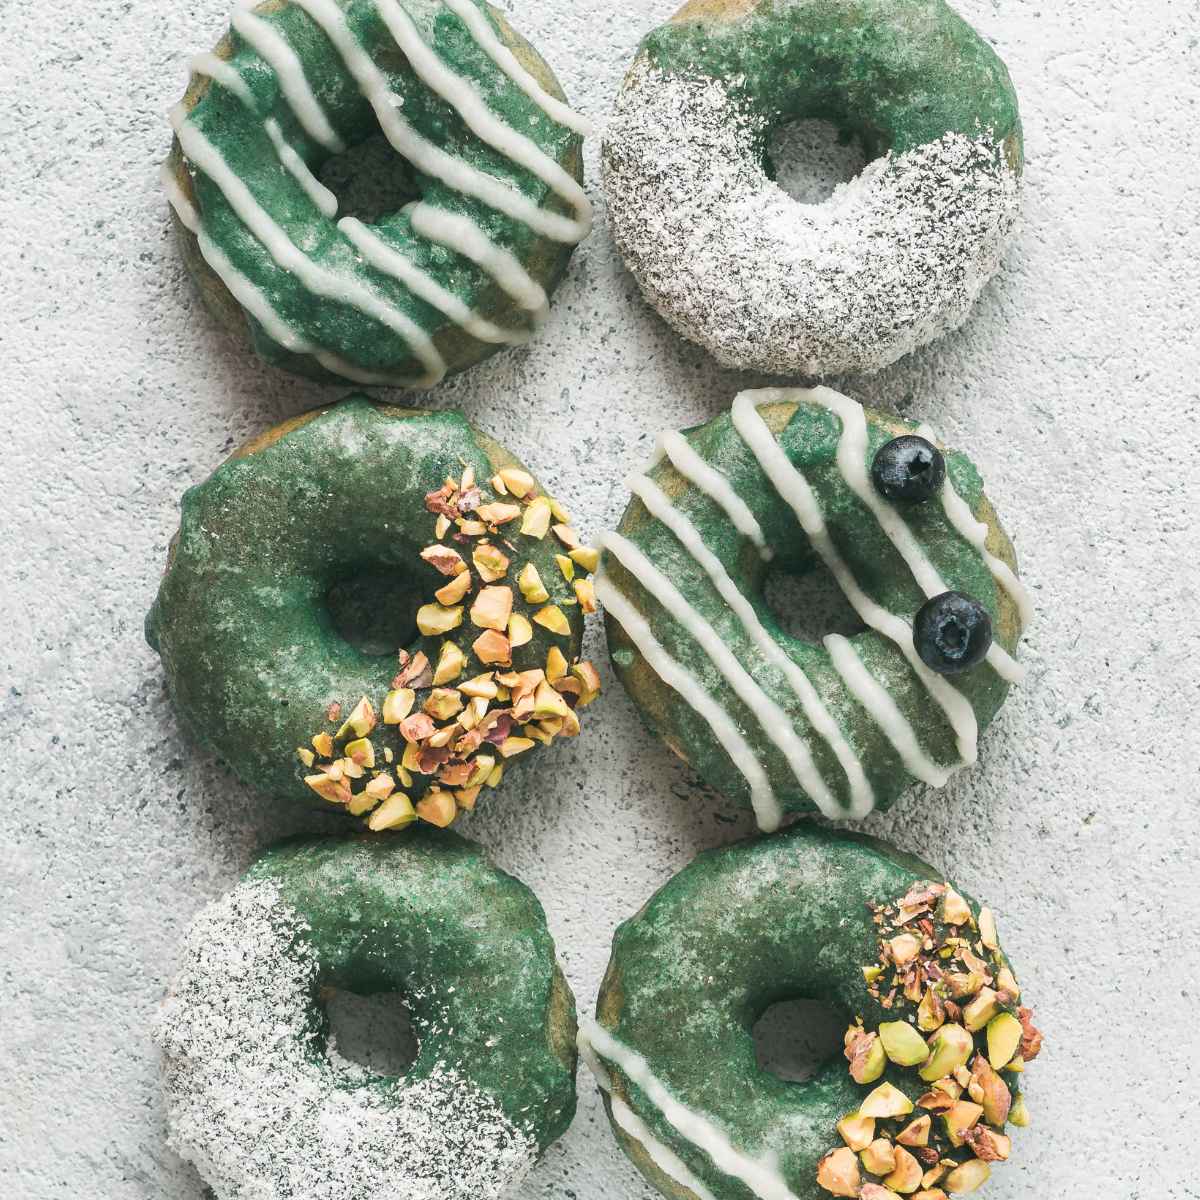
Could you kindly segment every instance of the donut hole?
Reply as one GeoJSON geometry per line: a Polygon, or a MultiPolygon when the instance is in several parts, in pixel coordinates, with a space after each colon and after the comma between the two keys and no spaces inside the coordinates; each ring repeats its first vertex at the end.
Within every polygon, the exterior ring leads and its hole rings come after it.
{"type": "Polygon", "coordinates": [[[768,174],[789,196],[803,204],[816,205],[828,200],[837,187],[854,179],[871,160],[859,139],[842,135],[834,123],[819,119],[804,119],[781,125],[768,138],[763,165],[768,174]]]}
{"type": "Polygon", "coordinates": [[[317,173],[321,182],[334,193],[339,202],[338,218],[353,217],[367,224],[373,224],[422,196],[412,165],[395,151],[382,132],[377,132],[346,151],[327,160],[317,173]]]}
{"type": "Polygon", "coordinates": [[[336,988],[327,988],[321,993],[328,1021],[327,1054],[335,1069],[354,1075],[356,1067],[379,1077],[400,1077],[409,1070],[418,1057],[419,1046],[404,998],[400,993],[392,992],[363,995],[336,988]]]}
{"type": "Polygon", "coordinates": [[[834,1008],[819,1001],[802,998],[794,998],[774,1003],[764,1011],[752,1029],[757,1062],[760,1070],[789,1082],[803,1082],[813,1077],[822,1067],[842,1054],[844,1033],[847,1022],[834,1008]]]}
{"type": "Polygon", "coordinates": [[[325,597],[326,610],[334,630],[343,640],[367,656],[378,657],[393,654],[401,647],[409,645],[417,637],[416,614],[425,599],[412,581],[392,570],[367,570],[344,574],[333,583],[325,597]]]}
{"type": "Polygon", "coordinates": [[[764,583],[764,597],[774,617],[784,632],[791,637],[812,645],[819,645],[827,634],[840,634],[849,638],[862,633],[868,628],[859,617],[827,568],[821,563],[799,574],[776,566],[768,570],[764,583]]]}

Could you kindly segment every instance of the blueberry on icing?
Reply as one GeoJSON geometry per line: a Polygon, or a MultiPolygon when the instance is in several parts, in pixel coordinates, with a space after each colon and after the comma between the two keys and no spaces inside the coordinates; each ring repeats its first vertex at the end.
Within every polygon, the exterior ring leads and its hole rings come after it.
{"type": "Polygon", "coordinates": [[[943,456],[934,445],[924,438],[916,435],[905,435],[888,442],[876,453],[871,470],[872,482],[879,493],[893,503],[915,503],[922,502],[938,495],[944,482],[946,470],[943,456]]]}
{"type": "Polygon", "coordinates": [[[929,600],[918,612],[914,621],[914,643],[920,658],[932,670],[943,675],[959,674],[979,664],[986,656],[992,641],[992,625],[990,616],[982,604],[974,598],[958,592],[948,591],[929,600]]]}

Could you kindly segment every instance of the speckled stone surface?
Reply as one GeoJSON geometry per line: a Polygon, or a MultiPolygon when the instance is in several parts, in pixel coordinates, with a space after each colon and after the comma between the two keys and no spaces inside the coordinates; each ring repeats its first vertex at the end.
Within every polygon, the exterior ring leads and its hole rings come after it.
{"type": "MultiPolygon", "coordinates": [[[[1033,678],[1009,700],[984,742],[981,763],[938,795],[917,788],[868,826],[927,858],[996,909],[1047,1036],[1016,1158],[981,1194],[995,1200],[1098,1195],[1105,1200],[1183,1200],[1200,1192],[1183,1140],[1195,1126],[1197,781],[1200,767],[1195,513],[1200,511],[1197,315],[1200,206],[1195,180],[1198,14],[1176,0],[960,0],[959,10],[998,47],[1021,94],[1027,153],[1025,212],[1005,266],[962,331],[871,379],[831,381],[859,399],[929,421],[951,444],[969,449],[1013,538],[1040,612],[1023,651],[1033,678]]],[[[225,0],[171,6],[101,0],[73,7],[33,0],[0,6],[1,296],[4,536],[0,838],[0,1181],[20,1200],[202,1200],[200,1180],[166,1148],[149,1027],[188,923],[204,902],[227,889],[266,842],[309,823],[261,804],[181,736],[156,658],[140,637],[183,492],[246,437],[335,393],[262,366],[205,314],[182,268],[155,173],[170,137],[163,113],[182,91],[186,54],[213,42],[228,22],[225,0]]],[[[760,378],[719,370],[647,311],[611,244],[602,207],[596,235],[576,253],[545,332],[529,349],[504,353],[429,397],[466,415],[517,453],[580,517],[584,534],[614,526],[626,504],[622,475],[647,460],[654,432],[707,420],[760,378]]],[[[584,735],[514,778],[506,799],[461,826],[539,894],[582,1012],[597,992],[614,927],[698,851],[749,831],[704,795],[647,731],[607,671],[608,691],[584,735]]],[[[506,5],[583,111],[602,118],[642,34],[671,14],[676,0],[582,6],[566,0],[506,5]]],[[[615,1147],[592,1085],[582,1083],[578,1119],[521,1191],[519,1200],[650,1200],[654,1195],[615,1147]]],[[[605,657],[593,622],[590,654],[605,657]]]]}

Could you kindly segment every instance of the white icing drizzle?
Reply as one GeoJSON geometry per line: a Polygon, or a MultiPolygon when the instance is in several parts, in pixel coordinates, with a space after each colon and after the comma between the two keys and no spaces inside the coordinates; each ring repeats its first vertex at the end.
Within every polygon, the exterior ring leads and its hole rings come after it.
{"type": "Polygon", "coordinates": [[[789,717],[758,684],[712,627],[675,586],[633,543],[616,533],[608,533],[601,539],[603,549],[614,557],[696,641],[786,760],[797,780],[826,816],[844,816],[835,798],[816,767],[809,747],[798,735],[789,717]]]}
{"type": "Polygon", "coordinates": [[[585,1019],[580,1022],[578,1043],[582,1052],[586,1046],[595,1054],[613,1064],[636,1086],[681,1136],[704,1153],[720,1171],[742,1183],[761,1200],[798,1200],[774,1163],[749,1156],[735,1146],[725,1131],[708,1118],[679,1101],[656,1076],[643,1056],[617,1039],[594,1020],[585,1019]]]}
{"type": "Polygon", "coordinates": [[[584,1035],[578,1035],[577,1042],[580,1056],[593,1076],[598,1086],[608,1095],[610,1111],[615,1122],[626,1134],[638,1142],[656,1167],[674,1181],[690,1191],[700,1200],[717,1200],[707,1187],[673,1151],[654,1136],[649,1127],[620,1097],[612,1093],[611,1077],[584,1035]]]}
{"type": "Polygon", "coordinates": [[[676,431],[660,433],[656,447],[658,455],[665,454],[670,460],[676,471],[720,506],[738,531],[755,544],[764,560],[771,560],[774,551],[767,545],[761,527],[746,503],[737,493],[726,478],[704,461],[688,442],[684,435],[676,431]]]}
{"type": "Polygon", "coordinates": [[[198,234],[201,230],[201,218],[196,208],[179,183],[174,173],[167,164],[163,164],[159,171],[160,181],[166,192],[169,201],[180,221],[191,233],[198,234]]]}
{"type": "Polygon", "coordinates": [[[760,760],[725,709],[706,692],[694,674],[667,653],[654,635],[647,620],[601,571],[594,579],[596,596],[606,611],[623,629],[649,667],[691,707],[708,724],[717,740],[746,780],[751,792],[751,800],[759,828],[770,833],[778,828],[782,818],[781,810],[760,760]]]}
{"type": "Polygon", "coordinates": [[[595,132],[590,121],[544,90],[537,80],[522,66],[510,49],[499,40],[483,13],[469,0],[442,0],[443,5],[457,16],[467,28],[475,41],[504,73],[553,120],[586,138],[595,132]]]}
{"type": "Polygon", "coordinates": [[[309,259],[257,201],[248,187],[227,164],[219,151],[187,117],[187,111],[181,103],[171,111],[171,122],[186,157],[211,179],[249,230],[265,247],[279,266],[293,273],[309,291],[353,307],[400,335],[426,370],[426,375],[413,386],[433,386],[445,376],[445,364],[429,335],[405,314],[356,279],[330,270],[309,259]]]}
{"type": "MultiPolygon", "coordinates": [[[[837,448],[836,461],[843,478],[859,500],[871,511],[879,526],[907,565],[915,581],[928,599],[950,590],[902,515],[880,495],[870,480],[867,465],[869,438],[865,411],[857,402],[827,387],[818,388],[797,391],[796,396],[804,402],[818,404],[835,414],[841,422],[841,433],[837,448]]],[[[997,641],[993,641],[987,653],[987,661],[1002,679],[1010,683],[1021,682],[1026,674],[997,641]]]]}
{"type": "Polygon", "coordinates": [[[374,0],[380,15],[417,76],[436,94],[449,103],[478,138],[533,174],[573,208],[577,223],[573,240],[578,241],[590,231],[592,219],[591,205],[582,187],[561,165],[543,151],[526,135],[518,132],[494,114],[469,80],[452,70],[423,39],[411,18],[395,0],[374,0]]]}
{"type": "Polygon", "coordinates": [[[388,244],[358,219],[347,217],[338,222],[338,227],[373,266],[396,279],[480,341],[495,344],[521,344],[529,340],[530,333],[522,330],[504,330],[478,315],[415,263],[388,244]]]}
{"type": "Polygon", "coordinates": [[[283,95],[301,126],[308,135],[330,152],[336,154],[344,152],[346,146],[334,129],[311,88],[298,55],[280,34],[267,22],[249,10],[258,0],[242,0],[231,19],[233,28],[275,72],[283,95]]]}
{"type": "Polygon", "coordinates": [[[558,242],[575,245],[590,231],[590,221],[579,215],[572,219],[546,210],[511,186],[479,170],[423,138],[398,112],[387,79],[352,33],[341,10],[333,0],[292,0],[324,31],[374,110],[381,129],[394,149],[421,171],[440,180],[454,190],[481,201],[497,211],[522,222],[541,235],[558,242]]]}
{"type": "Polygon", "coordinates": [[[916,778],[935,787],[943,787],[952,772],[929,758],[922,749],[914,729],[885,688],[872,676],[860,659],[850,640],[840,635],[830,634],[823,641],[833,664],[850,692],[879,726],[900,757],[907,771],[916,778]]]}
{"type": "MultiPolygon", "coordinates": [[[[1010,596],[1017,608],[1022,628],[1028,629],[1035,616],[1030,593],[1006,562],[993,555],[985,546],[989,531],[987,525],[977,520],[966,502],[953,486],[948,473],[941,492],[941,502],[947,518],[959,534],[978,551],[999,586],[1010,596]]],[[[936,434],[928,425],[922,424],[917,433],[931,442],[938,442],[936,434]]]]}
{"type": "Polygon", "coordinates": [[[820,506],[812,489],[802,472],[791,463],[757,410],[757,403],[786,401],[796,396],[794,389],[767,389],[757,392],[741,392],[735,399],[731,410],[734,425],[780,496],[792,509],[806,535],[861,619],[870,627],[896,643],[923,685],[942,709],[955,733],[960,756],[967,766],[977,760],[978,723],[972,705],[963,694],[925,665],[916,652],[911,625],[873,600],[863,591],[829,534],[820,506]]]}
{"type": "MultiPolygon", "coordinates": [[[[669,529],[703,569],[765,659],[781,672],[801,702],[806,718],[833,751],[846,775],[850,786],[851,806],[843,813],[825,787],[822,795],[809,793],[825,816],[862,818],[874,808],[874,795],[861,763],[805,673],[784,651],[762,625],[753,606],[738,588],[717,556],[707,547],[698,529],[652,480],[642,475],[628,480],[628,488],[642,500],[649,512],[669,529]]],[[[787,722],[787,716],[760,691],[769,720],[787,722]]],[[[769,734],[769,727],[756,707],[754,712],[769,734]]]]}
{"type": "Polygon", "coordinates": [[[492,242],[470,218],[418,201],[407,210],[413,231],[425,239],[445,246],[473,262],[496,282],[499,287],[521,307],[531,313],[535,329],[544,322],[549,312],[549,302],[545,290],[528,272],[513,254],[492,242]]]}

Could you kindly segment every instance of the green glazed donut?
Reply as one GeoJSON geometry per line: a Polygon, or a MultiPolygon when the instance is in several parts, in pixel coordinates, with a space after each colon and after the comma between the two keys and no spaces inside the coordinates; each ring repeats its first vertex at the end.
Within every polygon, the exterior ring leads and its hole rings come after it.
{"type": "Polygon", "coordinates": [[[1014,552],[985,496],[976,468],[961,454],[935,451],[931,432],[875,411],[826,388],[742,392],[727,413],[694,430],[661,435],[657,463],[629,483],[634,495],[616,534],[607,536],[597,594],[606,609],[610,650],[617,673],[652,729],[709,784],[740,804],[753,806],[763,830],[776,829],[783,813],[818,810],[830,817],[859,817],[890,802],[915,779],[940,787],[953,771],[976,760],[978,738],[1023,672],[1010,657],[1030,616],[1028,598],[1016,577],[1014,552]],[[851,638],[832,633],[816,646],[785,634],[763,598],[768,566],[799,576],[824,566],[857,613],[864,630],[851,638]],[[923,660],[913,621],[937,610],[947,592],[963,594],[992,631],[985,661],[950,678],[923,660]],[[945,469],[944,482],[918,502],[899,507],[882,495],[872,477],[877,454],[894,439],[917,432],[945,469]]]}
{"type": "Polygon", "coordinates": [[[579,1046],[603,1088],[616,1139],[648,1181],[671,1200],[826,1200],[829,1194],[875,1200],[911,1195],[928,1200],[974,1190],[1012,1150],[1005,1124],[1026,1125],[1029,1117],[1016,1085],[1042,1041],[999,944],[993,914],[976,909],[926,864],[875,839],[799,825],[773,838],[752,840],[700,855],[617,931],[594,1022],[583,1021],[579,1046]],[[786,1081],[758,1067],[752,1030],[761,1015],[777,1002],[800,997],[824,1002],[846,1017],[845,1051],[804,1082],[786,1081]]]}
{"type": "Polygon", "coordinates": [[[618,99],[603,146],[604,181],[614,238],[648,300],[680,334],[702,345],[726,366],[794,377],[877,370],[960,325],[999,264],[1019,211],[1022,135],[1017,98],[1006,68],[988,43],[940,0],[694,0],[644,39],[618,99]],[[824,119],[861,143],[874,162],[818,206],[800,203],[778,186],[767,148],[775,130],[803,119],[824,119]]]}
{"type": "Polygon", "coordinates": [[[594,699],[600,684],[591,664],[578,662],[584,612],[594,610],[590,578],[597,552],[580,546],[563,510],[506,451],[455,412],[421,413],[352,398],[279,425],[241,450],[183,498],[181,523],[147,627],[147,638],[161,656],[170,693],[184,724],[201,744],[219,754],[245,782],[283,801],[332,803],[380,830],[422,819],[443,826],[474,805],[482,785],[496,786],[507,761],[580,730],[576,709],[594,699]]]}
{"type": "Polygon", "coordinates": [[[185,940],[181,966],[156,1024],[172,1145],[196,1166],[221,1200],[372,1200],[386,1196],[444,1200],[492,1200],[521,1178],[569,1125],[575,1110],[575,1006],[537,898],[520,882],[491,865],[477,847],[451,833],[431,829],[413,839],[349,837],[285,842],[264,854],[234,889],[211,904],[194,920],[185,940]],[[418,1058],[399,1078],[376,1075],[336,1055],[323,1002],[330,988],[368,995],[401,992],[419,1043],[418,1058]]]}
{"type": "Polygon", "coordinates": [[[562,277],[573,247],[590,231],[591,207],[581,185],[583,120],[566,106],[561,88],[543,60],[485,0],[270,0],[255,7],[240,5],[217,51],[193,58],[191,86],[170,115],[176,138],[162,176],[177,219],[185,260],[209,307],[231,329],[247,334],[261,357],[278,366],[322,380],[427,387],[509,345],[526,342],[547,314],[548,296],[562,277]],[[390,212],[372,222],[338,214],[339,198],[317,178],[331,160],[379,135],[406,166],[407,179],[390,212]]]}

